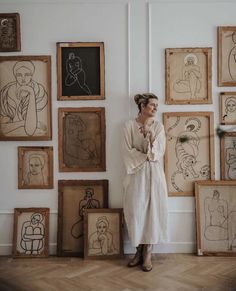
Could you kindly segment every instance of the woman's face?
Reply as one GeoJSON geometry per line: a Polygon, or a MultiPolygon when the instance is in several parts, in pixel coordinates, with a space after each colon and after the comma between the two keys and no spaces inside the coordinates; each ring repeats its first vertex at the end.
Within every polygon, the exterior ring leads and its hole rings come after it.
{"type": "Polygon", "coordinates": [[[34,175],[36,175],[40,173],[42,169],[42,165],[40,159],[36,157],[32,158],[31,157],[29,165],[31,174],[34,175]]]}
{"type": "Polygon", "coordinates": [[[99,234],[103,234],[106,233],[107,229],[106,223],[102,222],[101,221],[98,225],[97,229],[99,233],[99,234]]]}
{"type": "Polygon", "coordinates": [[[154,117],[157,111],[158,104],[158,100],[154,98],[150,98],[148,104],[146,106],[142,104],[141,112],[142,114],[147,116],[148,117],[154,117]]]}
{"type": "Polygon", "coordinates": [[[235,100],[230,100],[227,102],[226,109],[227,107],[227,112],[234,112],[236,109],[236,102],[233,101],[235,100]]]}
{"type": "Polygon", "coordinates": [[[15,75],[17,83],[22,86],[25,85],[26,85],[30,83],[32,79],[32,75],[31,70],[23,66],[24,67],[21,67],[17,70],[15,75]]]}

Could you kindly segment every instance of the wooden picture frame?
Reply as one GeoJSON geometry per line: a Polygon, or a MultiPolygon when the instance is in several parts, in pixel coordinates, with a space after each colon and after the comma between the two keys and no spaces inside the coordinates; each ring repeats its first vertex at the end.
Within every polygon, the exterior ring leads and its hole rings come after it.
{"type": "Polygon", "coordinates": [[[21,45],[20,24],[20,17],[19,13],[0,13],[0,52],[9,52],[20,51],[21,49],[21,45]]]}
{"type": "Polygon", "coordinates": [[[105,138],[105,107],[83,107],[81,108],[59,108],[58,114],[59,124],[59,171],[64,172],[89,172],[106,171],[105,138]]]}
{"type": "Polygon", "coordinates": [[[58,96],[58,100],[96,100],[105,99],[105,72],[104,49],[104,42],[59,42],[57,45],[57,56],[58,96]]]}
{"type": "Polygon", "coordinates": [[[84,211],[88,208],[108,208],[108,180],[59,180],[58,183],[58,224],[57,247],[57,254],[60,256],[76,256],[83,257],[84,249],[84,235],[83,231],[84,211]]]}
{"type": "Polygon", "coordinates": [[[197,234],[197,254],[200,255],[229,256],[236,256],[236,185],[236,181],[199,181],[195,183],[196,201],[196,212],[197,234]]]}
{"type": "Polygon", "coordinates": [[[51,56],[8,56],[6,57],[0,56],[0,73],[1,77],[0,82],[0,140],[23,140],[27,141],[38,140],[49,140],[52,138],[51,115],[51,56]]]}
{"type": "Polygon", "coordinates": [[[221,92],[220,95],[220,123],[224,125],[227,125],[236,124],[236,92],[221,92]]]}
{"type": "Polygon", "coordinates": [[[217,31],[218,59],[218,86],[222,87],[225,86],[236,86],[236,75],[235,56],[234,58],[236,51],[236,26],[219,26],[217,31]]]}
{"type": "Polygon", "coordinates": [[[85,259],[115,259],[123,257],[123,241],[122,236],[123,214],[123,209],[116,208],[118,209],[86,209],[85,213],[84,230],[85,237],[84,250],[84,255],[85,259]],[[102,238],[103,236],[103,245],[101,242],[102,238]]]}
{"type": "Polygon", "coordinates": [[[167,142],[164,160],[165,171],[169,195],[170,196],[190,196],[194,195],[194,182],[198,180],[203,180],[214,179],[214,170],[215,166],[214,161],[214,135],[213,122],[214,118],[212,112],[165,112],[163,116],[164,125],[167,137],[167,142]]]}
{"type": "Polygon", "coordinates": [[[221,179],[224,180],[236,180],[236,132],[224,132],[223,136],[221,137],[220,144],[220,150],[221,170],[221,179]]]}
{"type": "Polygon", "coordinates": [[[165,49],[165,65],[166,67],[165,72],[166,84],[165,82],[166,95],[165,104],[208,104],[212,103],[212,48],[203,48],[169,48],[165,49]]]}
{"type": "Polygon", "coordinates": [[[13,244],[13,257],[29,258],[30,257],[47,257],[49,252],[49,208],[14,208],[14,221],[13,244]]]}
{"type": "Polygon", "coordinates": [[[53,147],[18,147],[18,189],[53,189],[53,147]]]}

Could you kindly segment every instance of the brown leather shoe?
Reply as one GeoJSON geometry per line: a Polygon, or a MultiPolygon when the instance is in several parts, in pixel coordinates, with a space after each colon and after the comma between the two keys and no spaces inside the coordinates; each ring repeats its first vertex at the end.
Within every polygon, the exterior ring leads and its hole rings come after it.
{"type": "Polygon", "coordinates": [[[151,254],[152,252],[152,245],[150,244],[145,244],[143,247],[143,260],[142,269],[144,272],[148,272],[152,270],[151,254]]]}
{"type": "Polygon", "coordinates": [[[140,246],[136,247],[136,253],[132,259],[131,259],[127,265],[129,267],[134,267],[139,265],[143,263],[143,259],[142,255],[143,249],[143,245],[138,245],[140,246]]]}

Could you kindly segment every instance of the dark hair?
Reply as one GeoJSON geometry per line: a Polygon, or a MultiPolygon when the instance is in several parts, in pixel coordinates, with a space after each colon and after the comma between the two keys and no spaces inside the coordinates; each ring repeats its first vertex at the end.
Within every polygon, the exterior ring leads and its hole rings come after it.
{"type": "Polygon", "coordinates": [[[149,99],[154,99],[158,100],[158,98],[155,94],[151,93],[146,93],[142,94],[137,94],[134,96],[134,100],[138,107],[140,113],[141,111],[141,104],[142,104],[146,107],[149,102],[149,99]]]}

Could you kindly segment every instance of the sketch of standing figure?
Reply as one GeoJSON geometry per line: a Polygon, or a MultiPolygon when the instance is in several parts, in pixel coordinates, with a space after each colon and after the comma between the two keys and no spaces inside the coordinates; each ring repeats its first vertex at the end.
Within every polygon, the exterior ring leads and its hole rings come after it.
{"type": "Polygon", "coordinates": [[[20,244],[22,248],[25,252],[25,254],[29,254],[38,255],[43,248],[44,247],[45,227],[42,223],[42,222],[44,218],[42,214],[40,213],[33,213],[29,221],[25,221],[22,226],[21,233],[21,240],[20,244]]]}
{"type": "Polygon", "coordinates": [[[0,113],[1,129],[4,135],[12,135],[10,134],[32,136],[40,132],[44,133],[47,129],[45,125],[38,120],[38,112],[42,111],[46,106],[48,102],[48,95],[43,85],[34,80],[33,77],[35,70],[35,66],[32,61],[17,61],[14,65],[12,70],[15,80],[5,85],[0,92],[0,113]]]}
{"type": "Polygon", "coordinates": [[[118,253],[117,249],[115,247],[113,240],[113,235],[111,231],[109,229],[109,222],[106,216],[102,216],[97,218],[96,226],[97,230],[90,235],[89,238],[89,251],[90,255],[110,255],[118,253]]]}
{"type": "Polygon", "coordinates": [[[236,33],[234,30],[234,32],[227,36],[225,37],[231,37],[232,39],[232,47],[229,53],[228,58],[228,66],[229,74],[232,80],[236,81],[236,33]]]}
{"type": "Polygon", "coordinates": [[[233,142],[232,146],[226,149],[226,163],[228,166],[227,174],[229,179],[232,180],[236,180],[236,140],[233,140],[233,142]]]}
{"type": "Polygon", "coordinates": [[[79,203],[79,219],[72,225],[71,230],[71,234],[74,238],[78,239],[83,236],[82,225],[84,215],[84,211],[85,209],[89,209],[100,208],[100,204],[99,200],[93,198],[94,193],[94,189],[92,188],[86,188],[84,197],[79,203]]]}
{"type": "Polygon", "coordinates": [[[46,185],[43,173],[43,169],[45,164],[45,161],[43,156],[39,154],[31,154],[29,158],[29,171],[27,174],[26,181],[25,179],[25,184],[30,185],[46,185]]]}
{"type": "Polygon", "coordinates": [[[174,83],[173,88],[177,93],[190,93],[190,99],[194,99],[198,98],[197,93],[199,93],[201,88],[201,80],[200,82],[201,76],[200,67],[197,65],[198,61],[197,57],[195,54],[191,53],[191,54],[186,55],[184,59],[184,66],[182,72],[182,77],[181,79],[177,79],[174,83]]]}
{"type": "Polygon", "coordinates": [[[92,95],[91,91],[86,83],[86,74],[82,66],[82,62],[81,58],[77,56],[72,52],[70,53],[69,54],[68,58],[66,61],[66,67],[67,75],[65,80],[65,84],[66,86],[70,86],[77,82],[77,83],[82,90],[88,95],[92,95]]]}

